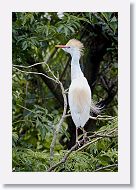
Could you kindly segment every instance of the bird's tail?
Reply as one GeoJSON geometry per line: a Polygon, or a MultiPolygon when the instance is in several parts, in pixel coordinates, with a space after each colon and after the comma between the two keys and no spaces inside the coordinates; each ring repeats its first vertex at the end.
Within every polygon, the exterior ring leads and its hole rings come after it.
{"type": "Polygon", "coordinates": [[[91,100],[91,112],[92,112],[98,115],[98,113],[99,115],[103,107],[100,107],[96,106],[93,100],[91,100]]]}

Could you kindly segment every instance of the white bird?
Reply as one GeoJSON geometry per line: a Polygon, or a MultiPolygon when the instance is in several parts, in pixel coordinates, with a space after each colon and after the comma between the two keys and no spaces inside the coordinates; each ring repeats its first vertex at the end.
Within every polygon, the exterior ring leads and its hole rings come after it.
{"type": "Polygon", "coordinates": [[[84,129],[84,127],[86,123],[89,119],[90,115],[90,110],[92,106],[93,110],[93,111],[98,112],[92,104],[91,97],[91,90],[86,78],[85,78],[83,73],[81,70],[79,62],[81,56],[83,51],[84,46],[83,45],[81,42],[75,39],[70,39],[66,45],[56,45],[56,47],[61,48],[66,52],[70,54],[72,58],[71,63],[71,84],[69,88],[68,97],[71,114],[73,121],[76,127],[76,141],[79,145],[78,136],[78,128],[81,128],[83,131],[84,137],[84,141],[85,143],[86,136],[86,132],[84,129]]]}

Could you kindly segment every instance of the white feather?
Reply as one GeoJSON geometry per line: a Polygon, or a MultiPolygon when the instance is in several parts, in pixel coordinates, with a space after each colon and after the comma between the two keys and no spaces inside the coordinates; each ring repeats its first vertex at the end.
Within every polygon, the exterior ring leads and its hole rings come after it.
{"type": "MultiPolygon", "coordinates": [[[[82,53],[83,48],[83,44],[79,41],[74,39],[71,39],[66,45],[62,45],[59,47],[63,47],[62,49],[71,55],[72,59],[71,64],[71,81],[72,81],[69,89],[69,93],[68,96],[70,109],[72,118],[77,128],[80,127],[84,127],[90,116],[91,100],[91,90],[86,79],[83,74],[80,67],[79,63],[80,57],[82,53]]],[[[93,105],[94,110],[96,110],[94,106],[93,105]]]]}
{"type": "Polygon", "coordinates": [[[71,112],[72,118],[77,128],[78,127],[84,127],[85,124],[88,120],[90,116],[91,100],[91,91],[87,81],[85,77],[82,76],[82,77],[74,79],[73,79],[69,89],[68,100],[69,98],[69,104],[71,112]]]}

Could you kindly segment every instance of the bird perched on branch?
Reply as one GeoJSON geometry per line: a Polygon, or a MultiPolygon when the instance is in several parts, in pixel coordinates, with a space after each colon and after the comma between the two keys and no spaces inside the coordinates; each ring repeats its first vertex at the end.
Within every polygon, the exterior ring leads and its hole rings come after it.
{"type": "Polygon", "coordinates": [[[98,109],[94,105],[92,102],[91,94],[91,90],[86,78],[85,78],[83,73],[81,70],[79,62],[81,56],[83,52],[84,47],[82,43],[79,41],[75,39],[70,39],[66,45],[56,45],[56,47],[61,48],[66,52],[70,54],[72,58],[71,63],[71,84],[69,88],[68,97],[71,114],[73,120],[75,125],[76,125],[76,142],[79,143],[78,138],[78,128],[81,128],[83,131],[84,136],[83,137],[85,142],[86,140],[86,132],[84,129],[84,127],[86,123],[89,119],[90,115],[90,110],[92,109],[93,112],[98,112],[98,109]]]}

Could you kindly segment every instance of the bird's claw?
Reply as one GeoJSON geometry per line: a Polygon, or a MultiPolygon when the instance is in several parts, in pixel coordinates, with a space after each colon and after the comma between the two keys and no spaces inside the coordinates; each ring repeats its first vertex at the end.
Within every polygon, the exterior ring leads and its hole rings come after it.
{"type": "Polygon", "coordinates": [[[88,140],[87,136],[85,136],[84,138],[83,136],[84,144],[86,144],[88,140]]]}
{"type": "Polygon", "coordinates": [[[81,146],[80,141],[77,140],[76,143],[79,147],[81,146]]]}

